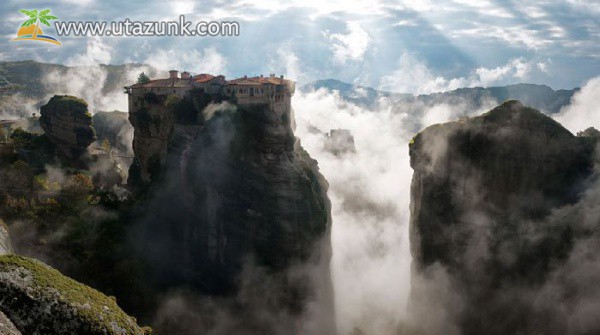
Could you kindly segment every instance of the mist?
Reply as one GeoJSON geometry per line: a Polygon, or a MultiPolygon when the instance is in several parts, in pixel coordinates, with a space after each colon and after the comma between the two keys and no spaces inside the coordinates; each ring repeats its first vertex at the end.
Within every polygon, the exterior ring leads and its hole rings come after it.
{"type": "Polygon", "coordinates": [[[411,175],[407,145],[418,130],[435,123],[444,122],[468,115],[480,114],[496,102],[492,101],[472,109],[469,101],[461,101],[455,105],[443,104],[397,106],[382,98],[374,111],[343,101],[337,93],[321,89],[313,92],[297,92],[294,97],[293,104],[297,125],[296,134],[312,157],[318,160],[320,169],[330,183],[329,196],[332,202],[332,244],[333,250],[332,269],[338,330],[340,334],[395,334],[407,321],[407,302],[410,291],[410,268],[411,262],[408,231],[411,175]],[[326,150],[324,133],[337,128],[350,129],[356,144],[356,152],[338,156],[326,150]]]}
{"type": "MultiPolygon", "coordinates": [[[[431,269],[429,279],[421,278],[412,284],[431,293],[425,309],[408,314],[407,305],[411,289],[411,258],[409,246],[410,189],[412,173],[409,162],[408,144],[416,133],[430,125],[478,115],[491,109],[501,102],[490,99],[477,106],[467,99],[453,104],[394,104],[382,98],[373,110],[345,102],[337,93],[322,89],[317,91],[296,93],[292,101],[297,125],[296,134],[312,157],[318,160],[321,171],[330,183],[329,196],[332,202],[333,229],[332,234],[333,259],[331,268],[334,286],[337,321],[339,334],[395,334],[406,325],[419,323],[428,325],[423,329],[429,333],[457,333],[455,317],[463,303],[459,292],[453,291],[444,268],[431,269]],[[354,137],[357,152],[338,156],[325,148],[325,133],[336,128],[349,129],[354,137]]],[[[595,78],[589,81],[556,118],[574,133],[592,126],[598,127],[597,108],[599,80],[595,78]]],[[[585,206],[587,210],[597,211],[588,197],[597,192],[595,185],[578,206],[585,206]]],[[[590,241],[585,241],[573,251],[573,258],[589,249],[590,241]]],[[[569,317],[581,320],[584,309],[569,317]]],[[[548,287],[542,287],[539,292],[554,292],[548,287]]],[[[565,267],[573,267],[576,261],[570,260],[565,267]]]]}
{"type": "Polygon", "coordinates": [[[571,104],[563,108],[559,114],[554,118],[565,127],[574,133],[581,131],[590,127],[600,128],[600,113],[598,113],[598,102],[600,98],[600,76],[591,79],[584,84],[579,92],[574,95],[571,101],[571,104]]]}
{"type": "MultiPolygon", "coordinates": [[[[409,236],[411,168],[409,162],[408,145],[415,134],[427,126],[481,114],[500,103],[492,99],[476,106],[467,99],[453,103],[428,104],[416,103],[399,105],[382,98],[373,110],[343,100],[335,91],[320,90],[311,92],[297,91],[292,100],[296,125],[296,136],[300,138],[303,146],[319,164],[321,172],[330,184],[329,197],[332,203],[332,243],[333,255],[331,268],[334,288],[338,334],[396,334],[403,325],[411,323],[407,305],[411,289],[411,262],[409,236]],[[349,129],[354,137],[357,152],[336,155],[326,149],[324,134],[336,128],[349,129]]],[[[51,73],[44,80],[53,93],[74,95],[89,101],[91,113],[104,110],[127,110],[127,97],[120,87],[133,83],[144,68],[132,66],[114,90],[105,91],[108,74],[105,68],[98,65],[89,65],[51,73]]],[[[589,80],[555,119],[574,133],[591,126],[599,127],[597,103],[600,92],[600,77],[589,80]]],[[[193,306],[192,320],[205,311],[215,314],[210,320],[220,325],[232,322],[235,315],[228,314],[223,305],[230,302],[208,301],[194,307],[186,292],[175,292],[166,297],[159,312],[159,322],[169,323],[170,311],[189,311],[193,306]]],[[[573,283],[597,279],[598,262],[594,259],[583,262],[581,257],[597,246],[594,240],[586,239],[576,246],[566,266],[557,271],[555,281],[567,277],[573,283]],[[592,269],[587,272],[580,263],[592,269]]],[[[447,303],[458,310],[461,298],[448,287],[443,268],[434,271],[433,281],[412,282],[433,292],[434,298],[448,298],[447,303]]],[[[596,295],[594,291],[586,306],[580,305],[569,317],[573,325],[582,320],[589,322],[598,309],[594,302],[596,295]]],[[[444,328],[451,334],[452,311],[443,304],[440,310],[432,315],[432,333],[444,328]]],[[[598,211],[594,198],[599,192],[596,184],[578,206],[569,210],[598,211]]],[[[30,100],[22,110],[16,108],[6,115],[29,115],[36,110],[30,100]]],[[[557,293],[556,289],[550,281],[547,286],[541,287],[538,296],[547,299],[557,293]]],[[[131,137],[129,131],[123,131],[123,138],[128,142],[131,137]]],[[[588,219],[581,224],[593,224],[588,219]]],[[[549,300],[539,300],[549,304],[549,300]]]]}

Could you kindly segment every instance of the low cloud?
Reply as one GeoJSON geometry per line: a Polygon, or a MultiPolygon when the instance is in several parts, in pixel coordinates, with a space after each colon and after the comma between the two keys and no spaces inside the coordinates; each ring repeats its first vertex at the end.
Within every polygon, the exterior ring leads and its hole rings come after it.
{"type": "Polygon", "coordinates": [[[296,135],[301,138],[303,147],[319,162],[320,169],[330,184],[329,195],[332,202],[332,215],[333,219],[332,242],[333,249],[332,270],[335,294],[338,330],[340,334],[396,334],[408,320],[407,303],[410,287],[410,256],[408,234],[410,191],[412,171],[409,167],[408,144],[417,131],[431,124],[443,122],[483,111],[488,105],[476,108],[468,101],[457,101],[455,105],[443,104],[424,105],[407,103],[399,106],[384,100],[374,109],[358,106],[343,100],[338,93],[322,89],[311,92],[296,92],[293,103],[297,124],[296,135]],[[337,128],[349,129],[354,137],[356,152],[337,156],[327,150],[324,133],[337,128]]]}
{"type": "Polygon", "coordinates": [[[480,67],[475,69],[466,77],[447,78],[442,76],[435,75],[433,71],[422,61],[410,54],[405,52],[399,59],[398,69],[390,75],[382,77],[379,87],[383,90],[406,93],[421,94],[426,94],[447,91],[465,87],[471,87],[480,86],[487,87],[491,85],[498,84],[510,79],[521,81],[527,80],[533,71],[537,70],[543,72],[547,72],[547,63],[529,61],[523,58],[517,58],[509,60],[506,64],[493,68],[480,67]]]}
{"type": "Polygon", "coordinates": [[[600,130],[600,107],[598,102],[600,101],[600,76],[591,79],[585,84],[583,86],[580,91],[575,94],[571,100],[571,104],[563,108],[560,113],[555,119],[572,132],[575,133],[586,129],[592,126],[600,130]]]}
{"type": "Polygon", "coordinates": [[[222,74],[226,73],[227,63],[227,59],[218,51],[216,47],[209,47],[202,50],[194,50],[182,52],[176,48],[172,49],[160,49],[149,52],[149,56],[142,62],[158,69],[165,70],[176,69],[193,71],[197,73],[201,73],[222,74]],[[168,69],[164,67],[169,67],[168,69]]]}
{"type": "Polygon", "coordinates": [[[103,42],[100,37],[93,37],[88,39],[85,51],[83,53],[72,56],[67,59],[64,64],[67,66],[95,66],[99,64],[110,64],[112,58],[111,54],[114,52],[114,48],[103,42]]]}

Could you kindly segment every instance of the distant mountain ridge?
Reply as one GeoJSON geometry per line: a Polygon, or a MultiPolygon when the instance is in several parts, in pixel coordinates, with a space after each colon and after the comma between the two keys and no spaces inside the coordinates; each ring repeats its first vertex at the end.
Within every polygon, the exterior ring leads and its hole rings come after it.
{"type": "MultiPolygon", "coordinates": [[[[17,61],[0,62],[0,95],[19,92],[26,97],[35,98],[42,98],[49,94],[53,94],[55,92],[49,92],[50,87],[44,83],[43,78],[47,75],[53,73],[64,74],[71,69],[80,68],[85,68],[91,66],[78,66],[74,67],[50,63],[44,63],[31,60],[17,61]]],[[[107,75],[106,80],[101,83],[103,92],[109,92],[116,89],[122,89],[119,86],[126,78],[128,72],[133,71],[138,67],[140,72],[150,70],[149,76],[156,75],[162,71],[143,64],[130,63],[119,65],[110,65],[102,64],[98,65],[101,69],[106,71],[107,75]]]]}
{"type": "MultiPolygon", "coordinates": [[[[163,71],[144,64],[133,63],[118,65],[79,66],[74,67],[28,60],[18,61],[0,62],[0,115],[29,115],[25,112],[34,111],[48,101],[41,101],[55,94],[82,94],[78,92],[64,92],[64,89],[57,89],[53,83],[61,83],[62,76],[66,82],[79,78],[87,83],[94,84],[97,78],[96,95],[105,95],[118,93],[124,86],[132,82],[132,76],[144,72],[151,78],[167,76],[163,71]],[[34,108],[24,108],[24,101],[34,108]]],[[[572,97],[579,89],[563,90],[554,90],[546,85],[528,84],[517,84],[505,86],[485,88],[481,87],[463,88],[445,92],[417,95],[378,90],[370,87],[356,85],[331,78],[308,83],[300,88],[304,91],[311,91],[322,89],[337,91],[343,100],[371,109],[376,109],[382,99],[392,103],[394,110],[413,113],[417,113],[436,104],[446,104],[454,106],[461,106],[467,110],[479,109],[496,105],[510,99],[520,100],[523,104],[550,114],[558,113],[561,108],[569,104],[572,97]]],[[[102,111],[107,106],[93,106],[102,111]]],[[[93,107],[92,97],[87,97],[93,107]]]]}
{"type": "Polygon", "coordinates": [[[123,93],[123,87],[135,81],[140,73],[144,72],[151,77],[166,76],[166,71],[162,71],[147,65],[134,63],[119,65],[68,66],[27,60],[21,61],[0,62],[0,119],[17,119],[27,117],[34,113],[39,113],[39,108],[55,95],[71,95],[83,98],[90,106],[91,111],[126,108],[126,99],[123,93]]]}
{"type": "Polygon", "coordinates": [[[352,84],[340,81],[340,80],[331,78],[327,79],[319,80],[307,84],[300,87],[304,91],[315,91],[319,89],[326,89],[330,91],[338,91],[341,97],[345,100],[361,105],[371,106],[375,104],[379,98],[403,99],[412,97],[414,95],[407,93],[400,93],[378,90],[370,87],[352,84]]]}
{"type": "Polygon", "coordinates": [[[580,88],[576,88],[569,90],[554,90],[550,87],[545,85],[518,83],[511,85],[485,88],[481,87],[461,88],[455,90],[430,94],[414,95],[406,93],[398,93],[386,91],[381,91],[371,88],[347,83],[334,79],[326,79],[312,82],[301,87],[303,91],[312,91],[320,89],[327,89],[331,91],[337,91],[344,100],[368,107],[374,107],[380,98],[389,98],[395,103],[412,103],[419,102],[429,105],[443,103],[454,104],[461,100],[467,99],[476,105],[482,105],[485,99],[494,99],[499,103],[508,100],[519,100],[525,105],[551,114],[558,113],[561,108],[569,104],[572,97],[580,88]]]}

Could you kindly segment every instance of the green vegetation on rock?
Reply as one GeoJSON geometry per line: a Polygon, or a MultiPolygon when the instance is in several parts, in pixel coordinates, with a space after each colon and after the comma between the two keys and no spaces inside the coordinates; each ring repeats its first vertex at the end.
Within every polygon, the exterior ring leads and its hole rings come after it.
{"type": "Polygon", "coordinates": [[[146,328],[140,328],[136,323],[135,319],[124,313],[118,306],[115,300],[89,287],[64,276],[56,270],[38,261],[24,257],[13,255],[0,256],[0,311],[4,312],[19,329],[25,333],[60,334],[149,334],[150,330],[146,328]]]}
{"type": "Polygon", "coordinates": [[[150,79],[144,72],[141,72],[139,76],[138,75],[137,83],[142,84],[147,83],[151,80],[150,79]]]}

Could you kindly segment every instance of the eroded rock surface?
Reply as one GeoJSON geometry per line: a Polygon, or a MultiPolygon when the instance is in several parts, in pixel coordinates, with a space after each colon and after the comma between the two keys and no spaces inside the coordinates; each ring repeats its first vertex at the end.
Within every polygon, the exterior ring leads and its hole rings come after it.
{"type": "Polygon", "coordinates": [[[600,228],[597,176],[594,169],[597,138],[590,136],[575,136],[552,119],[515,101],[509,101],[479,117],[429,127],[415,137],[410,146],[411,165],[414,170],[411,193],[410,241],[413,258],[413,279],[411,307],[425,325],[438,317],[445,320],[442,328],[431,328],[429,333],[462,334],[565,334],[598,333],[600,324],[585,317],[584,309],[599,304],[600,293],[592,282],[600,277],[600,258],[595,251],[586,258],[577,258],[596,243],[600,228]],[[440,308],[443,312],[435,315],[435,308],[440,308]]]}
{"type": "Polygon", "coordinates": [[[175,123],[175,115],[172,110],[166,106],[166,98],[149,93],[142,97],[130,98],[130,105],[129,120],[134,128],[133,149],[135,153],[135,158],[130,170],[128,183],[132,189],[138,187],[143,188],[152,181],[156,181],[166,163],[167,150],[170,138],[172,137],[175,123]]]}
{"type": "Polygon", "coordinates": [[[137,173],[139,181],[153,180],[150,189],[154,198],[140,213],[146,233],[142,250],[156,266],[161,284],[168,287],[192,286],[195,292],[234,300],[223,309],[236,312],[236,319],[218,330],[208,327],[204,331],[218,333],[283,334],[300,324],[304,324],[308,334],[330,334],[335,332],[329,263],[331,255],[330,232],[330,205],[326,193],[328,185],[318,169],[317,162],[309,156],[293,133],[290,107],[272,110],[268,104],[238,105],[234,102],[212,103],[196,112],[201,115],[192,119],[200,121],[183,124],[174,118],[177,114],[164,105],[164,100],[150,95],[150,99],[136,105],[140,107],[129,114],[135,129],[134,147],[140,168],[132,167],[130,183],[137,173]]]}
{"type": "Polygon", "coordinates": [[[76,97],[63,95],[63,96],[56,95],[50,99],[48,103],[41,107],[41,116],[39,121],[47,137],[56,147],[58,154],[70,160],[75,160],[82,156],[86,151],[89,145],[95,141],[96,137],[92,123],[92,117],[88,110],[88,106],[85,101],[76,97]]]}

